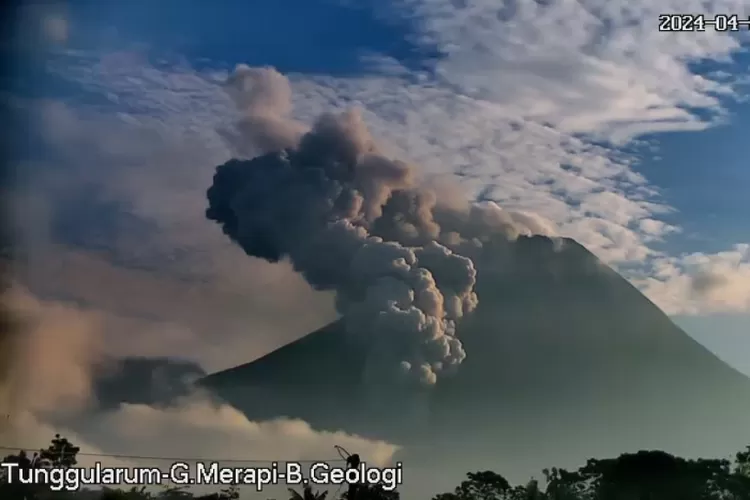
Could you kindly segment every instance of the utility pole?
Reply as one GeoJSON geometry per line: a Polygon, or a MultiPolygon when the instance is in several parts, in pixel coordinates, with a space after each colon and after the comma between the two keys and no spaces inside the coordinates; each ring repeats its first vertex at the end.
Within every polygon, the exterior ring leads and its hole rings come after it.
{"type": "MultiPolygon", "coordinates": [[[[346,458],[347,469],[355,469],[359,466],[361,462],[360,458],[358,454],[353,454],[346,458]]],[[[348,488],[347,500],[356,500],[358,489],[360,485],[351,483],[348,488]]]]}
{"type": "MultiPolygon", "coordinates": [[[[346,461],[346,469],[355,469],[360,466],[361,460],[359,454],[351,454],[341,446],[335,444],[334,446],[340,457],[346,461]]],[[[358,492],[358,487],[361,485],[355,484],[349,484],[346,496],[347,500],[357,500],[358,492]]]]}

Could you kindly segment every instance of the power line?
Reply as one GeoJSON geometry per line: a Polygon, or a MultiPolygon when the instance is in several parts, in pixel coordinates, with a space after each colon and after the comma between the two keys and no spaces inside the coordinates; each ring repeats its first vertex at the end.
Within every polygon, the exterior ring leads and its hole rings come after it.
{"type": "MultiPolygon", "coordinates": [[[[75,456],[103,457],[138,460],[158,460],[178,462],[220,462],[243,463],[261,463],[284,462],[287,460],[271,459],[259,459],[255,458],[249,459],[235,459],[199,458],[178,457],[150,456],[133,455],[106,453],[95,453],[77,452],[75,456]]],[[[318,459],[288,460],[291,462],[310,463],[319,462],[345,462],[340,458],[331,458],[327,459],[318,459]]],[[[0,445],[0,450],[13,451],[25,450],[27,451],[38,449],[34,447],[12,447],[0,445]]],[[[56,453],[63,455],[66,453],[62,450],[56,453]]]]}

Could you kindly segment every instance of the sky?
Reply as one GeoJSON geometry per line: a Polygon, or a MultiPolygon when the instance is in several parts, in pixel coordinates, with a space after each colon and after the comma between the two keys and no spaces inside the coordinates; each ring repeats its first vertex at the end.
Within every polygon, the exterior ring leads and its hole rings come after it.
{"type": "MultiPolygon", "coordinates": [[[[574,238],[628,279],[696,339],[741,371],[750,375],[750,227],[747,222],[750,176],[745,151],[750,115],[747,93],[750,73],[747,32],[660,33],[656,21],[662,12],[750,13],[748,0],[503,0],[365,0],[281,0],[261,2],[142,1],[125,2],[82,2],[31,4],[17,11],[15,38],[4,41],[3,54],[13,57],[1,86],[3,105],[20,117],[9,132],[19,185],[14,200],[17,241],[27,260],[16,281],[17,302],[43,319],[35,328],[41,340],[60,315],[75,325],[77,367],[60,366],[59,379],[79,381],[56,391],[85,399],[91,360],[106,355],[183,356],[210,372],[247,362],[335,318],[332,296],[314,291],[287,265],[250,261],[204,218],[205,193],[216,165],[239,153],[228,139],[241,113],[222,87],[235,65],[273,66],[290,80],[294,117],[307,124],[323,111],[359,107],[369,128],[385,150],[418,165],[425,178],[450,178],[474,197],[496,201],[504,209],[534,213],[559,235],[574,238]]],[[[244,422],[245,432],[257,432],[257,423],[244,422]]],[[[106,446],[85,435],[95,450],[106,446]]],[[[195,403],[190,412],[213,411],[195,403]]],[[[242,418],[224,407],[226,419],[242,418]]],[[[30,356],[50,355],[29,349],[30,356]]]]}

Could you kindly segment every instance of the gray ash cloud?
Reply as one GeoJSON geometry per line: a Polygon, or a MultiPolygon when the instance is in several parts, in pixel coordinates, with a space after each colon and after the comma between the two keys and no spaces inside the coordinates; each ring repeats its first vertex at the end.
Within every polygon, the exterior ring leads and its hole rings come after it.
{"type": "Polygon", "coordinates": [[[350,333],[370,343],[375,374],[402,373],[427,385],[434,384],[441,373],[457,368],[466,356],[456,332],[456,323],[477,306],[475,265],[471,259],[454,251],[461,247],[482,245],[479,228],[500,228],[504,239],[514,220],[498,207],[437,208],[437,193],[416,183],[414,167],[402,161],[389,158],[379,150],[357,110],[321,115],[308,131],[291,118],[289,81],[273,69],[238,66],[225,85],[243,114],[235,135],[229,136],[239,155],[258,155],[248,160],[233,159],[218,167],[208,194],[207,218],[220,224],[224,232],[250,256],[276,262],[287,258],[315,289],[336,291],[337,306],[350,333]],[[466,229],[467,239],[460,235],[466,229]]]}

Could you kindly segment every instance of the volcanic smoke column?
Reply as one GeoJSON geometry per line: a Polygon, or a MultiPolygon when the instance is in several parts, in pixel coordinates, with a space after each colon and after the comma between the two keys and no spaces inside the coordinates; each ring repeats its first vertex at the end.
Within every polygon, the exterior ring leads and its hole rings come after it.
{"type": "MultiPolygon", "coordinates": [[[[249,255],[274,262],[287,258],[315,289],[336,291],[337,305],[348,331],[368,342],[379,366],[391,373],[402,372],[425,384],[434,384],[440,371],[457,367],[467,355],[455,335],[455,322],[478,305],[474,289],[476,274],[473,262],[434,241],[440,231],[423,204],[416,207],[403,201],[424,199],[423,192],[412,185],[413,170],[406,164],[379,154],[358,112],[350,111],[339,115],[325,114],[291,146],[247,160],[232,160],[218,167],[208,194],[207,218],[221,224],[223,231],[249,255]],[[400,237],[391,242],[370,234],[373,226],[393,226],[394,221],[411,221],[402,225],[419,232],[420,245],[405,245],[400,237]],[[404,213],[393,213],[403,207],[404,213]]],[[[252,103],[242,110],[249,115],[243,121],[245,139],[262,138],[262,143],[250,145],[257,151],[268,151],[268,144],[288,144],[297,125],[285,116],[289,107],[284,103],[278,104],[279,95],[288,95],[277,87],[289,83],[273,70],[239,67],[228,81],[237,103],[252,103]],[[280,116],[273,116],[273,109],[282,109],[280,116]],[[271,93],[268,88],[268,81],[276,85],[271,93]],[[262,110],[262,116],[253,116],[254,110],[262,110]]]]}

